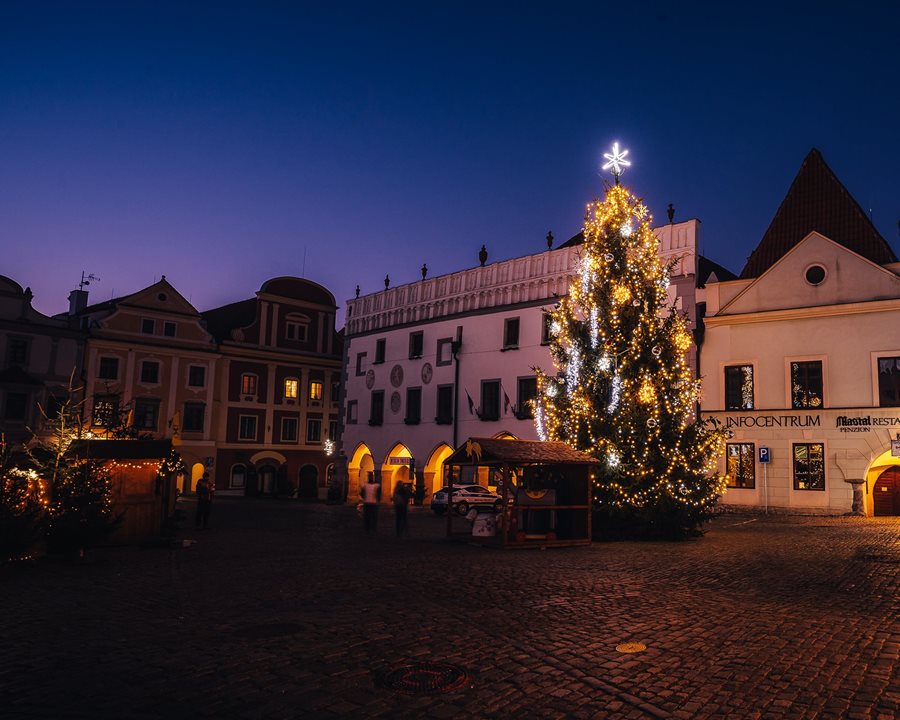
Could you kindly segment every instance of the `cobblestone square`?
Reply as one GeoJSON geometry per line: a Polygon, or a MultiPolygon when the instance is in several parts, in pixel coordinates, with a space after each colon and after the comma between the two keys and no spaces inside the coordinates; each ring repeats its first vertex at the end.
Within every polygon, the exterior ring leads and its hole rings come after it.
{"type": "MultiPolygon", "coordinates": [[[[426,510],[412,510],[410,539],[394,539],[391,512],[383,508],[377,537],[365,537],[356,509],[289,502],[217,499],[208,531],[194,532],[186,521],[178,539],[197,541],[178,548],[109,548],[94,550],[80,563],[45,562],[0,568],[0,715],[5,718],[418,718],[896,718],[900,709],[898,599],[899,519],[723,516],[711,524],[704,539],[680,543],[600,543],[584,548],[503,552],[445,541],[443,521],[426,510]],[[406,695],[384,687],[381,679],[398,666],[422,662],[448,663],[465,669],[469,680],[456,691],[433,695],[406,695]],[[615,647],[628,641],[646,645],[645,652],[622,654],[615,647]]],[[[181,503],[188,520],[194,505],[181,503]]]]}

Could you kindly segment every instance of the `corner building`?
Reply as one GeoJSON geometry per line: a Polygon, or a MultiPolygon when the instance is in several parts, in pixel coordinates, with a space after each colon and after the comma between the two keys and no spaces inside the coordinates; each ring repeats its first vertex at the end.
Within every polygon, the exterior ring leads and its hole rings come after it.
{"type": "MultiPolygon", "coordinates": [[[[387,503],[397,482],[413,482],[425,489],[425,503],[445,483],[443,462],[468,437],[507,437],[533,440],[537,438],[528,402],[536,393],[535,367],[552,369],[546,312],[565,293],[577,271],[583,239],[579,234],[558,248],[411,283],[347,301],[344,427],[341,444],[348,462],[348,497],[356,499],[359,485],[371,476],[382,485],[382,500],[387,503]]],[[[698,279],[716,271],[721,278],[731,275],[697,255],[698,219],[656,227],[662,259],[674,261],[668,298],[694,321],[698,279]]]]}
{"type": "Polygon", "coordinates": [[[723,504],[774,511],[833,514],[900,515],[900,443],[891,443],[900,437],[900,265],[894,252],[817,152],[813,150],[806,159],[758,247],[751,255],[739,279],[706,284],[706,312],[700,365],[704,380],[701,416],[716,419],[733,432],[719,469],[728,475],[729,486],[723,504]]]}

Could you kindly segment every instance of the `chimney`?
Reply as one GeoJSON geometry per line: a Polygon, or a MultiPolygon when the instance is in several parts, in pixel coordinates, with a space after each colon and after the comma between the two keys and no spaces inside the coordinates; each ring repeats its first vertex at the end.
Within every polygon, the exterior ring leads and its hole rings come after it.
{"type": "Polygon", "coordinates": [[[71,290],[68,298],[69,302],[69,315],[72,316],[76,315],[86,308],[87,304],[88,292],[87,290],[71,290]]]}

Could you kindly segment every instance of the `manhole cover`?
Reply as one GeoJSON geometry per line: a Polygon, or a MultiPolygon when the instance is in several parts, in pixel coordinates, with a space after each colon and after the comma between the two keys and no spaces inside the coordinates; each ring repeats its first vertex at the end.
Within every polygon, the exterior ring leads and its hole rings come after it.
{"type": "Polygon", "coordinates": [[[301,625],[294,623],[269,623],[243,627],[235,630],[233,634],[238,637],[249,639],[264,639],[280,637],[296,634],[302,630],[301,625]]]}
{"type": "Polygon", "coordinates": [[[637,642],[629,642],[615,646],[618,652],[631,654],[632,653],[637,653],[645,651],[647,648],[645,644],[637,642]]]}
{"type": "Polygon", "coordinates": [[[387,674],[384,680],[384,685],[388,688],[409,695],[416,695],[420,694],[429,695],[451,692],[459,689],[465,685],[468,679],[467,673],[461,668],[452,664],[436,663],[416,663],[398,667],[387,674]]]}

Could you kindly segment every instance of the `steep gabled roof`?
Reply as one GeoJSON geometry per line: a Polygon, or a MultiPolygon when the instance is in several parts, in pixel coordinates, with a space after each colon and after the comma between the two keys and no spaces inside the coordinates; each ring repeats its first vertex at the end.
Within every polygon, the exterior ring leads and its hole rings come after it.
{"type": "Polygon", "coordinates": [[[812,149],[806,157],[764,236],[749,258],[741,274],[742,279],[758,277],[813,231],[818,232],[879,265],[897,261],[897,257],[863,210],[827,165],[818,149],[812,149]]]}

